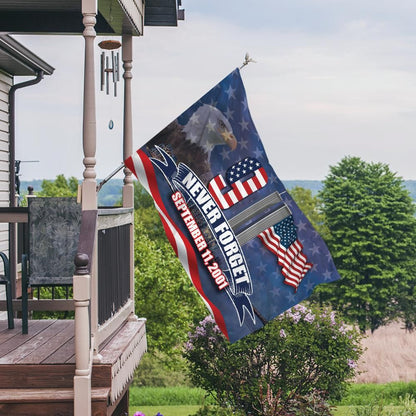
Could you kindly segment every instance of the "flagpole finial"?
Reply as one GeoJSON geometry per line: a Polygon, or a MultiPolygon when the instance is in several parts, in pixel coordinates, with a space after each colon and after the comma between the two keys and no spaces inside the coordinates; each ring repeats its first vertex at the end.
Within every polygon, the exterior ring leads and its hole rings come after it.
{"type": "Polygon", "coordinates": [[[245,55],[244,61],[241,67],[239,68],[241,69],[247,65],[251,62],[256,63],[256,61],[251,58],[248,53],[248,51],[245,55]]]}

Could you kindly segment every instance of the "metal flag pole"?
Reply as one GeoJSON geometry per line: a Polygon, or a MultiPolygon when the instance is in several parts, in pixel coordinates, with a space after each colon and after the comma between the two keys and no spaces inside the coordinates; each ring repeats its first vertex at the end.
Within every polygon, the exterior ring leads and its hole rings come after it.
{"type": "Polygon", "coordinates": [[[103,185],[106,183],[115,175],[125,166],[124,162],[123,162],[112,172],[96,186],[96,191],[99,192],[103,185]]]}

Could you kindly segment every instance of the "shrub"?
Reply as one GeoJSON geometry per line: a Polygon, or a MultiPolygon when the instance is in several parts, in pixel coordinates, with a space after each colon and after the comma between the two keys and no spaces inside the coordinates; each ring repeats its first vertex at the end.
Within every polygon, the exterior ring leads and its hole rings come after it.
{"type": "MultiPolygon", "coordinates": [[[[269,391],[288,410],[296,401],[296,406],[300,409],[311,395],[316,399],[318,389],[321,402],[326,398],[339,399],[346,389],[347,381],[354,376],[356,369],[356,362],[361,354],[360,335],[357,331],[348,328],[336,317],[335,313],[327,310],[309,309],[301,305],[297,305],[266,325],[263,329],[252,334],[233,344],[229,344],[211,317],[207,317],[189,333],[184,355],[189,363],[189,376],[194,385],[204,389],[215,397],[219,405],[225,407],[230,406],[236,410],[243,410],[246,414],[259,415],[265,414],[261,408],[263,392],[269,391]]],[[[330,414],[322,412],[317,414],[330,414]]],[[[309,414],[303,409],[304,414],[309,414]]],[[[277,415],[285,413],[273,413],[277,415]]]]}

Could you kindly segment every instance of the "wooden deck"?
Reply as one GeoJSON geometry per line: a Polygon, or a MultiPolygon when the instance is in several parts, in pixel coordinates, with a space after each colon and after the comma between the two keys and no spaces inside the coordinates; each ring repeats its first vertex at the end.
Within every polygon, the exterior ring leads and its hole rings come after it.
{"type": "MultiPolygon", "coordinates": [[[[29,334],[21,335],[21,320],[15,320],[15,329],[11,330],[7,329],[7,321],[0,321],[0,415],[28,415],[32,416],[43,415],[73,415],[73,380],[75,368],[74,333],[74,320],[45,320],[29,321],[29,334]]],[[[128,382],[132,375],[132,371],[140,359],[145,349],[145,325],[143,321],[134,321],[125,323],[99,351],[101,358],[100,362],[93,365],[92,379],[93,415],[117,415],[116,410],[122,400],[128,400],[128,382]]]]}

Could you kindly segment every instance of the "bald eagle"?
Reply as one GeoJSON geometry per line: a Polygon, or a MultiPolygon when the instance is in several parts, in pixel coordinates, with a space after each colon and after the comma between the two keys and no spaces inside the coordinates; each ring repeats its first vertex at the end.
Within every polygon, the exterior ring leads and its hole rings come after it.
{"type": "Polygon", "coordinates": [[[181,126],[176,120],[171,123],[151,140],[146,145],[147,149],[152,157],[160,160],[160,154],[155,148],[156,145],[160,147],[175,158],[177,163],[181,162],[185,164],[193,170],[206,185],[212,177],[210,166],[211,153],[215,146],[222,145],[228,146],[231,151],[235,150],[237,146],[237,141],[233,133],[232,127],[226,117],[215,107],[207,104],[203,104],[194,112],[185,126],[181,126]]]}

